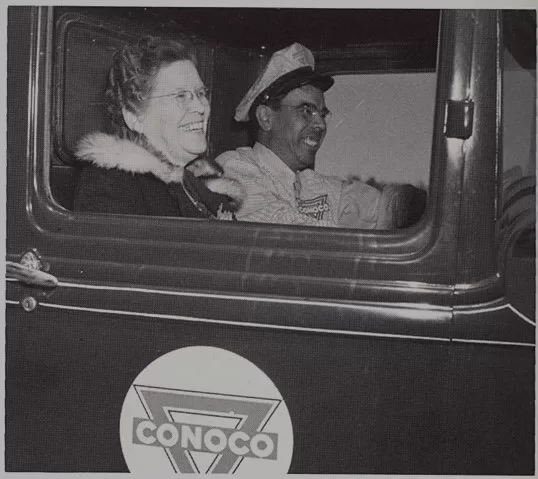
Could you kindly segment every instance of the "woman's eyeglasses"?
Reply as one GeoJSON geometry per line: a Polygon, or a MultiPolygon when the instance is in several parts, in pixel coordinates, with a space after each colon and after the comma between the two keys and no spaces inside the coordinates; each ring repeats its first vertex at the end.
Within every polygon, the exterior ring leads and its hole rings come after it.
{"type": "Polygon", "coordinates": [[[287,105],[281,104],[280,107],[292,109],[302,116],[307,123],[313,122],[315,117],[321,118],[326,124],[328,124],[332,115],[332,113],[326,108],[319,110],[315,105],[308,103],[303,103],[303,104],[292,106],[294,105],[287,105]]]}
{"type": "Polygon", "coordinates": [[[209,89],[204,86],[194,91],[188,90],[181,90],[173,93],[148,97],[147,96],[147,100],[159,98],[170,97],[174,97],[175,100],[178,106],[185,107],[189,104],[196,98],[202,103],[207,103],[209,100],[209,89]]]}

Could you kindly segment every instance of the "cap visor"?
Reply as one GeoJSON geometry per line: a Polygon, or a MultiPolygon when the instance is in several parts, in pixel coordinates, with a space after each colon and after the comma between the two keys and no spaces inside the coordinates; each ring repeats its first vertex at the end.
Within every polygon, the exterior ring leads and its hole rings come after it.
{"type": "Polygon", "coordinates": [[[328,90],[334,83],[334,79],[332,77],[314,72],[309,68],[307,67],[295,70],[286,74],[281,77],[262,93],[263,97],[268,98],[273,98],[279,95],[287,93],[292,90],[307,85],[312,85],[324,92],[328,90]]]}

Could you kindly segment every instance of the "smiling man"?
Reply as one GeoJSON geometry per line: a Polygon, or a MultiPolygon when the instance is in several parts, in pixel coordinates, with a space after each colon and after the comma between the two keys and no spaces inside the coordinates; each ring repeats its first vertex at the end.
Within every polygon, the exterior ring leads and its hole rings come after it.
{"type": "Polygon", "coordinates": [[[297,43],[274,54],[261,75],[247,93],[236,109],[235,120],[241,122],[250,121],[255,129],[256,141],[253,147],[245,147],[223,153],[215,160],[224,168],[225,174],[240,181],[246,189],[247,195],[242,207],[237,214],[238,219],[245,221],[373,229],[389,229],[397,226],[394,221],[394,195],[384,194],[375,188],[359,181],[347,181],[340,178],[321,175],[314,171],[316,154],[324,139],[330,114],[324,99],[324,93],[335,83],[332,77],[316,73],[312,51],[297,43]]]}

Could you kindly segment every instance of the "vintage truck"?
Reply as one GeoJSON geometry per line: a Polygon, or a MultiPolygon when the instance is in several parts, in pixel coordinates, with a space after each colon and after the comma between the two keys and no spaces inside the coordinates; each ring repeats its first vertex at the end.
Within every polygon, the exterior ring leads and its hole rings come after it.
{"type": "Polygon", "coordinates": [[[250,472],[248,477],[282,473],[487,474],[535,474],[535,193],[536,15],[534,11],[151,8],[13,6],[8,8],[7,104],[7,191],[5,401],[5,470],[15,472],[140,472],[138,461],[162,472],[250,472]],[[234,108],[274,51],[297,40],[313,50],[319,70],[335,75],[334,111],[332,148],[342,148],[372,125],[375,133],[360,137],[355,156],[327,150],[333,162],[327,168],[383,180],[421,183],[429,191],[425,213],[415,225],[390,232],[157,217],[73,213],[72,197],[80,167],[72,152],[82,134],[106,128],[102,95],[113,50],[146,34],[189,40],[196,45],[200,71],[211,92],[210,155],[248,144],[248,133],[232,120],[234,108]],[[148,416],[127,418],[125,410],[135,391],[148,416]],[[263,403],[279,413],[250,424],[251,412],[263,403]],[[378,163],[365,155],[373,148],[399,153],[396,157],[380,154],[378,163]],[[164,358],[169,358],[158,381],[151,376],[164,358]],[[174,402],[158,409],[149,395],[174,402]],[[405,140],[386,146],[406,128],[405,140]],[[416,164],[418,143],[426,152],[416,164]]]}

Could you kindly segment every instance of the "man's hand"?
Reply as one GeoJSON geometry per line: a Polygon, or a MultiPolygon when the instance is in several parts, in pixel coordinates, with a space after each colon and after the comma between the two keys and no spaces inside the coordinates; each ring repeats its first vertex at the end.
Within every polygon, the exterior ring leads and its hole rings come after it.
{"type": "Polygon", "coordinates": [[[425,211],[427,196],[426,191],[409,184],[397,185],[385,185],[381,192],[377,229],[395,229],[406,228],[416,223],[421,217],[425,211]]]}

